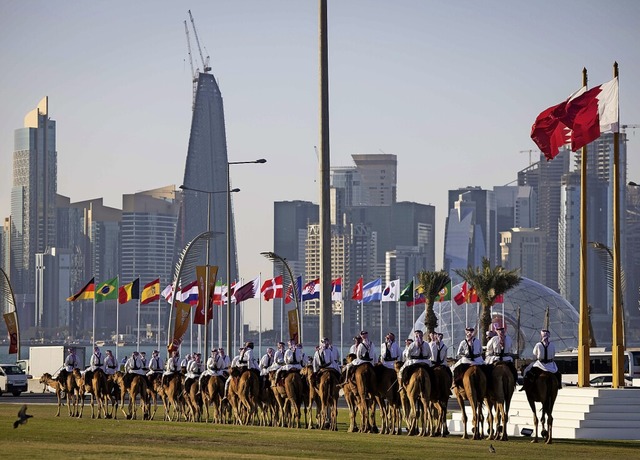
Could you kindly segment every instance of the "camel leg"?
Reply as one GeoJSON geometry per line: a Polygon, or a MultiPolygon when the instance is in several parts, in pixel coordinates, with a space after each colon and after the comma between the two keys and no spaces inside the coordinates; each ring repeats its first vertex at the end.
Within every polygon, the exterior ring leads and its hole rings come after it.
{"type": "Polygon", "coordinates": [[[551,412],[549,412],[547,418],[547,432],[548,430],[546,444],[552,444],[552,432],[553,418],[551,412]]]}
{"type": "Polygon", "coordinates": [[[529,404],[531,408],[533,415],[533,421],[535,429],[534,434],[535,432],[534,439],[530,442],[534,443],[538,443],[538,418],[536,413],[535,402],[530,399],[529,400],[529,404]]]}
{"type": "Polygon", "coordinates": [[[463,432],[462,439],[467,439],[468,436],[467,431],[467,417],[465,408],[464,401],[457,393],[456,396],[459,406],[461,409],[461,419],[463,426],[463,432]]]}

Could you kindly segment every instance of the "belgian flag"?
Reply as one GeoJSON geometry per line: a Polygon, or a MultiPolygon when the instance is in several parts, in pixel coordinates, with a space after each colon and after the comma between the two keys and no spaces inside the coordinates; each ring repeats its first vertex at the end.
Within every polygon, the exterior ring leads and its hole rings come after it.
{"type": "Polygon", "coordinates": [[[124,304],[131,300],[136,299],[140,299],[139,277],[132,282],[124,285],[119,288],[119,292],[118,296],[119,304],[124,304]]]}
{"type": "Polygon", "coordinates": [[[96,304],[105,300],[113,300],[118,298],[118,276],[101,284],[96,288],[95,294],[96,304]]]}

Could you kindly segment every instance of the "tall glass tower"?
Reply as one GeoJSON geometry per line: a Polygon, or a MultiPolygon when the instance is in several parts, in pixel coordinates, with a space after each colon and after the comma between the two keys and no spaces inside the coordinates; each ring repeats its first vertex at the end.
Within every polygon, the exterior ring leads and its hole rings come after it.
{"type": "MultiPolygon", "coordinates": [[[[220,232],[219,236],[210,241],[210,264],[218,266],[218,279],[226,281],[227,277],[226,268],[226,233],[227,211],[227,165],[228,161],[223,103],[219,87],[213,75],[206,73],[199,73],[197,84],[183,184],[190,188],[222,193],[211,193],[211,211],[209,227],[213,232],[220,232]]],[[[176,250],[177,254],[197,235],[207,230],[208,194],[191,191],[184,191],[180,208],[176,236],[176,250]]],[[[231,249],[230,278],[233,282],[237,277],[237,263],[234,220],[232,210],[230,227],[231,249]]],[[[201,265],[205,263],[203,254],[201,265]]]]}
{"type": "Polygon", "coordinates": [[[33,326],[35,319],[34,303],[35,281],[35,253],[45,253],[48,248],[56,245],[56,203],[57,179],[56,122],[50,119],[48,113],[48,97],[44,97],[39,103],[37,107],[25,116],[24,127],[14,130],[13,175],[13,185],[11,193],[11,227],[10,260],[11,280],[19,308],[25,308],[20,314],[21,322],[33,326]]]}

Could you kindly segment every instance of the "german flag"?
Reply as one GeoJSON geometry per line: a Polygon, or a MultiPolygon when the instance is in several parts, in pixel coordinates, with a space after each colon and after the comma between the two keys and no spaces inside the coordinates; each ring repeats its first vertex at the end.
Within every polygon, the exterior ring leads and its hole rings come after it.
{"type": "Polygon", "coordinates": [[[95,294],[96,304],[105,300],[114,300],[118,298],[118,276],[103,283],[98,285],[96,289],[95,294]]]}
{"type": "Polygon", "coordinates": [[[95,276],[78,292],[74,295],[68,298],[67,297],[67,301],[88,300],[94,299],[95,292],[95,276]]]}
{"type": "Polygon", "coordinates": [[[140,304],[146,304],[159,299],[160,295],[160,282],[159,278],[149,283],[144,286],[140,297],[141,301],[140,304]]]}
{"type": "Polygon", "coordinates": [[[119,304],[124,304],[131,300],[136,299],[140,299],[139,278],[130,283],[124,285],[119,288],[119,292],[118,297],[119,304]]]}

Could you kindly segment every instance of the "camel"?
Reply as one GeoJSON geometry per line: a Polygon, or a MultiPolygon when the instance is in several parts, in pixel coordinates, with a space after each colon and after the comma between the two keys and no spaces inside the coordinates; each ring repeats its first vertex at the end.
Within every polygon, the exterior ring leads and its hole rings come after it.
{"type": "Polygon", "coordinates": [[[153,420],[157,411],[158,403],[158,397],[162,398],[161,393],[163,392],[162,377],[162,373],[151,373],[146,376],[147,380],[147,393],[149,400],[150,412],[149,416],[149,420],[153,420]]]}
{"type": "Polygon", "coordinates": [[[199,422],[201,418],[202,408],[202,404],[203,400],[199,391],[199,383],[197,379],[194,379],[188,387],[185,386],[184,399],[185,397],[185,405],[188,411],[187,418],[189,421],[199,422]]]}
{"type": "Polygon", "coordinates": [[[300,428],[300,420],[301,416],[300,409],[303,397],[303,389],[302,378],[299,372],[295,371],[289,371],[284,378],[282,385],[277,385],[275,379],[275,374],[271,379],[273,393],[277,402],[280,416],[280,426],[283,427],[286,425],[290,427],[300,428]]]}
{"type": "Polygon", "coordinates": [[[147,381],[144,375],[130,373],[124,374],[118,371],[115,375],[115,382],[119,385],[121,394],[121,402],[120,400],[121,410],[127,419],[137,419],[137,413],[136,396],[139,396],[140,400],[140,405],[143,412],[143,418],[148,419],[147,390],[147,381]],[[128,409],[129,413],[125,412],[124,405],[125,394],[129,394],[129,400],[128,409]]]}
{"type": "Polygon", "coordinates": [[[378,433],[378,430],[375,421],[375,405],[377,393],[377,388],[373,366],[369,364],[361,364],[351,370],[355,384],[357,397],[357,404],[361,414],[361,422],[360,431],[365,433],[372,432],[378,433]]]}
{"type": "Polygon", "coordinates": [[[40,378],[39,382],[43,384],[43,393],[46,392],[48,386],[54,389],[57,398],[58,406],[57,410],[56,417],[59,417],[62,403],[62,394],[64,390],[62,384],[58,381],[52,378],[52,376],[48,373],[44,373],[40,378]]]}
{"type": "Polygon", "coordinates": [[[107,396],[106,401],[107,403],[105,408],[107,413],[106,417],[117,419],[117,411],[120,399],[121,399],[120,387],[115,381],[115,374],[111,374],[107,376],[107,396]],[[109,403],[111,403],[111,410],[109,410],[109,403]]]}
{"type": "Polygon", "coordinates": [[[312,366],[304,366],[300,372],[303,379],[303,400],[305,407],[305,421],[308,429],[312,429],[316,427],[313,421],[313,405],[316,404],[316,421],[319,426],[319,414],[321,406],[320,396],[316,388],[316,383],[314,383],[314,375],[312,366]]]}
{"type": "Polygon", "coordinates": [[[538,368],[534,368],[529,372],[535,372],[539,375],[533,377],[533,381],[529,382],[525,379],[524,389],[533,414],[535,429],[535,435],[531,443],[538,443],[538,418],[536,413],[535,402],[541,402],[542,406],[542,415],[541,419],[542,425],[542,436],[545,440],[546,444],[552,444],[552,430],[553,420],[552,413],[559,387],[558,377],[552,373],[544,371],[536,372],[538,368]],[[545,416],[547,419],[547,430],[544,429],[545,423],[545,416]]]}
{"type": "Polygon", "coordinates": [[[69,416],[78,417],[78,410],[79,388],[73,374],[64,369],[60,371],[57,379],[66,395],[67,404],[69,416]],[[73,411],[71,405],[71,401],[73,398],[73,411]]]}
{"type": "Polygon", "coordinates": [[[452,375],[450,369],[445,365],[441,365],[433,367],[433,378],[431,381],[431,394],[430,403],[432,415],[431,418],[431,436],[440,436],[445,437],[448,435],[447,420],[447,409],[449,398],[451,394],[450,390],[452,383],[452,375]]]}
{"type": "Polygon", "coordinates": [[[339,390],[337,386],[339,380],[339,376],[338,372],[332,369],[322,369],[318,372],[317,379],[317,391],[320,400],[319,423],[320,430],[327,428],[332,431],[337,431],[338,402],[339,396],[339,390]]]}
{"type": "Polygon", "coordinates": [[[504,441],[508,440],[507,428],[509,407],[515,387],[515,381],[513,373],[507,362],[499,361],[493,367],[491,374],[491,383],[488,387],[485,399],[488,409],[488,415],[487,419],[488,423],[489,439],[493,440],[498,439],[504,441]],[[493,413],[495,407],[495,418],[493,413]]]}
{"type": "Polygon", "coordinates": [[[482,411],[483,400],[486,394],[487,380],[484,371],[478,366],[471,366],[463,373],[462,387],[456,386],[454,390],[457,400],[462,412],[462,420],[464,428],[462,439],[467,439],[468,435],[467,430],[467,417],[464,405],[464,399],[468,400],[472,410],[473,439],[478,440],[482,439],[480,432],[482,425],[482,420],[483,416],[482,411]]]}
{"type": "Polygon", "coordinates": [[[164,420],[172,421],[174,420],[179,421],[182,413],[182,404],[181,397],[183,390],[183,376],[179,373],[175,373],[170,375],[163,375],[161,380],[162,390],[158,392],[162,400],[164,408],[164,420]],[[171,415],[171,408],[173,408],[173,419],[171,415]]]}
{"type": "Polygon", "coordinates": [[[431,383],[428,370],[426,365],[417,365],[408,376],[404,388],[410,408],[407,420],[407,427],[409,435],[419,434],[425,437],[428,433],[428,411],[431,389],[431,383]]]}
{"type": "Polygon", "coordinates": [[[207,376],[205,375],[201,380],[201,389],[205,414],[205,421],[208,422],[210,417],[209,406],[213,406],[213,414],[212,421],[215,423],[222,423],[221,408],[221,403],[224,393],[225,380],[221,376],[215,375],[207,376]]]}
{"type": "Polygon", "coordinates": [[[81,400],[81,407],[79,417],[81,418],[83,414],[84,404],[84,395],[88,393],[90,395],[91,413],[91,419],[96,418],[95,407],[95,401],[98,405],[97,418],[101,418],[101,411],[107,419],[106,407],[108,395],[107,379],[104,373],[100,368],[94,371],[88,370],[82,375],[78,369],[74,369],[73,374],[79,389],[81,400]]]}
{"type": "Polygon", "coordinates": [[[252,369],[232,368],[231,373],[232,379],[229,386],[229,401],[234,409],[236,417],[237,423],[244,425],[251,424],[257,411],[260,388],[260,384],[258,372],[252,369]]]}
{"type": "Polygon", "coordinates": [[[374,365],[378,390],[377,400],[380,408],[382,424],[381,431],[384,434],[401,434],[401,401],[398,389],[397,371],[393,369],[388,368],[381,364],[374,365]]]}

